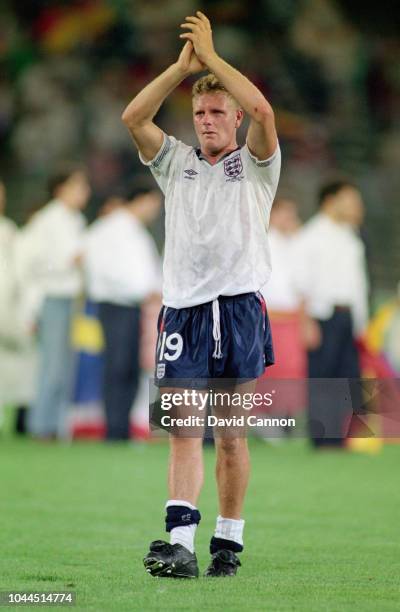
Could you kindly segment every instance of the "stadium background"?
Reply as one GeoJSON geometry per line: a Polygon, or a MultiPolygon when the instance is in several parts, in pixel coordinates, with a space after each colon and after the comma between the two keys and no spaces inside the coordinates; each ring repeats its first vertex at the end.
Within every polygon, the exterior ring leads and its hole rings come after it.
{"type": "MultiPolygon", "coordinates": [[[[378,354],[387,343],[399,367],[399,307],[395,297],[400,274],[399,234],[400,140],[399,124],[400,54],[398,3],[325,0],[194,1],[190,0],[65,2],[3,0],[0,7],[0,173],[8,192],[7,214],[21,226],[31,211],[46,202],[45,182],[58,160],[80,160],[88,167],[93,193],[87,213],[90,221],[113,188],[144,173],[119,115],[132,95],[176,57],[180,47],[177,26],[184,16],[201,7],[212,18],[216,49],[260,86],[275,108],[284,162],[280,189],[297,197],[304,221],[314,212],[316,190],[323,179],[341,171],[359,183],[364,195],[373,305],[384,304],[370,330],[370,345],[378,354]]],[[[396,610],[399,598],[397,575],[400,570],[396,544],[399,496],[396,478],[400,446],[373,447],[370,455],[330,454],[314,457],[300,439],[274,447],[252,441],[253,477],[246,506],[246,555],[242,576],[233,584],[156,585],[144,575],[140,560],[149,539],[163,536],[161,528],[154,533],[154,517],[165,501],[164,468],[167,452],[162,444],[107,447],[101,444],[43,445],[11,436],[11,410],[2,424],[0,447],[3,491],[0,507],[2,511],[0,589],[76,590],[80,609],[197,609],[201,608],[297,610],[396,610]]],[[[190,114],[190,83],[186,82],[168,100],[159,114],[159,125],[187,142],[194,142],[190,114]]],[[[204,567],[208,540],[216,510],[212,477],[213,449],[205,449],[207,482],[201,501],[204,517],[198,537],[200,563],[204,567]]],[[[152,229],[161,250],[163,242],[163,219],[152,229]]]]}
{"type": "MultiPolygon", "coordinates": [[[[315,208],[315,193],[322,179],[336,172],[344,172],[361,186],[366,203],[373,295],[392,294],[399,279],[400,254],[396,240],[400,232],[400,210],[398,205],[400,148],[399,122],[400,46],[397,27],[398,3],[391,1],[377,3],[331,0],[233,0],[196,3],[192,0],[164,0],[152,3],[142,0],[32,1],[22,2],[4,0],[0,9],[0,113],[1,173],[8,187],[8,213],[21,224],[29,211],[44,203],[46,178],[58,160],[79,159],[87,165],[94,190],[88,213],[91,220],[107,194],[122,181],[131,180],[142,171],[128,134],[119,117],[128,99],[177,56],[180,46],[177,27],[183,17],[202,6],[212,20],[216,47],[226,58],[249,75],[267,95],[275,109],[284,162],[280,190],[292,193],[300,201],[302,217],[306,220],[315,208]]],[[[190,83],[185,81],[164,105],[158,119],[161,126],[186,142],[193,142],[190,112],[190,83]]],[[[163,241],[161,219],[155,231],[159,245],[163,241]]]]}

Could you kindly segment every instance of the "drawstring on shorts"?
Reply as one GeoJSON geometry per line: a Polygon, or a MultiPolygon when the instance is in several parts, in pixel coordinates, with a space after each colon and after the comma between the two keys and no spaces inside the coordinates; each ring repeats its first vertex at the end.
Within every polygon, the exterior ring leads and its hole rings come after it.
{"type": "Polygon", "coordinates": [[[220,318],[220,314],[218,298],[217,298],[212,301],[213,321],[213,338],[215,342],[215,346],[214,351],[212,357],[218,359],[222,359],[223,355],[221,348],[221,335],[220,318]]]}

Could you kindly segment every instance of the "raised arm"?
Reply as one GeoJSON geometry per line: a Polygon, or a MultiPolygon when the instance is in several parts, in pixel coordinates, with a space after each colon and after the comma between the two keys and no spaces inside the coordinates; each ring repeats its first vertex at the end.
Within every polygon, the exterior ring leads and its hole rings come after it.
{"type": "Polygon", "coordinates": [[[269,157],[275,152],[277,145],[277,137],[273,109],[264,96],[254,84],[242,74],[217,55],[213,45],[211,25],[207,17],[198,10],[195,16],[186,17],[185,23],[180,26],[191,31],[180,35],[180,37],[192,42],[197,57],[217,78],[226,88],[250,117],[250,123],[247,136],[247,143],[251,152],[260,159],[265,159],[269,157]]]}
{"type": "Polygon", "coordinates": [[[194,53],[192,43],[188,40],[183,48],[177,61],[151,82],[131,101],[122,114],[122,119],[128,128],[137,147],[145,160],[149,161],[154,158],[162,145],[163,139],[163,131],[152,121],[166,97],[189,75],[205,69],[194,53]]]}

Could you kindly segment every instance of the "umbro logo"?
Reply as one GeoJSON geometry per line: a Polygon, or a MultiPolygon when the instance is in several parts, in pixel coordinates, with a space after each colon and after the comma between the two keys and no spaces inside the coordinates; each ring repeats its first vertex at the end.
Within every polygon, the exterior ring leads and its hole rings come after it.
{"type": "Polygon", "coordinates": [[[191,519],[191,513],[187,513],[189,514],[185,514],[181,515],[181,518],[182,522],[189,522],[191,519]]]}
{"type": "Polygon", "coordinates": [[[190,180],[194,180],[194,178],[198,173],[198,172],[192,169],[185,169],[184,172],[185,176],[183,177],[190,180]]]}

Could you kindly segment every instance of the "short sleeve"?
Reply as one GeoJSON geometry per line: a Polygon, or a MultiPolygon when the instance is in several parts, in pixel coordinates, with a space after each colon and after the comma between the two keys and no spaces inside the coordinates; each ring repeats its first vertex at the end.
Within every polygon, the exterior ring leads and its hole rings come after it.
{"type": "Polygon", "coordinates": [[[139,158],[142,163],[149,168],[163,193],[165,193],[169,178],[173,170],[173,163],[180,143],[175,138],[164,133],[164,137],[162,145],[154,158],[149,161],[144,160],[140,152],[139,153],[139,158]]]}
{"type": "Polygon", "coordinates": [[[260,160],[250,152],[247,142],[243,148],[245,156],[248,160],[248,167],[253,169],[254,174],[263,182],[266,184],[273,197],[274,197],[278,185],[281,166],[281,153],[279,143],[274,153],[268,158],[264,160],[260,160]]]}
{"type": "Polygon", "coordinates": [[[281,154],[279,144],[272,156],[264,160],[260,160],[251,153],[246,142],[242,150],[242,157],[250,182],[252,183],[262,221],[265,227],[268,228],[271,208],[277,189],[279,180],[281,163],[281,154]]]}

